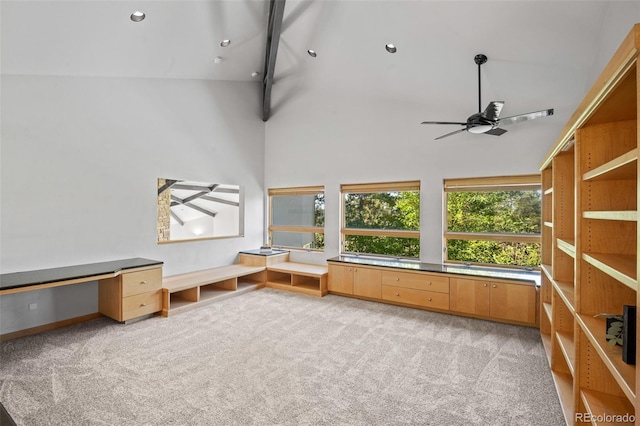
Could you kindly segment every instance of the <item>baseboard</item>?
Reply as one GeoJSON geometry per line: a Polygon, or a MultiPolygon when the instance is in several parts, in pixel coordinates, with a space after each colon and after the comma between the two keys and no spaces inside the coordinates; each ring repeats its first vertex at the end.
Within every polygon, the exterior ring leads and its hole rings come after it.
{"type": "Polygon", "coordinates": [[[52,330],[63,327],[88,321],[99,318],[103,316],[100,312],[89,314],[56,322],[43,325],[0,335],[0,342],[2,342],[18,338],[43,332],[52,330]]]}

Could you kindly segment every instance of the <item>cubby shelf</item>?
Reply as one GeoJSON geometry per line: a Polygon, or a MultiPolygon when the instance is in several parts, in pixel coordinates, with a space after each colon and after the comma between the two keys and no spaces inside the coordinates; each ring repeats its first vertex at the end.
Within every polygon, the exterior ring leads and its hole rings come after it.
{"type": "Polygon", "coordinates": [[[587,211],[583,212],[583,218],[588,219],[608,220],[637,222],[638,218],[638,214],[636,210],[630,210],[626,211],[587,211]]]}
{"type": "Polygon", "coordinates": [[[583,174],[583,181],[608,180],[628,180],[637,178],[637,169],[638,149],[636,148],[610,161],[583,174]]]}
{"type": "Polygon", "coordinates": [[[573,240],[569,240],[565,239],[565,240],[558,238],[557,241],[557,247],[564,252],[574,259],[575,259],[575,255],[576,253],[575,248],[575,244],[573,240]]]}
{"type": "MultiPolygon", "coordinates": [[[[629,424],[640,426],[640,403],[638,399],[640,372],[636,365],[622,361],[622,346],[610,346],[606,339],[606,320],[596,314],[621,314],[625,305],[637,305],[640,300],[638,293],[639,184],[638,179],[640,92],[640,68],[638,62],[640,47],[640,25],[636,23],[576,110],[540,166],[542,177],[542,274],[540,294],[541,337],[549,359],[555,384],[567,424],[629,424]]],[[[636,364],[640,359],[636,351],[636,364]]]]}
{"type": "Polygon", "coordinates": [[[565,304],[570,310],[570,311],[575,312],[575,307],[574,303],[575,297],[575,291],[572,283],[565,282],[559,281],[553,281],[553,285],[565,304]]]}
{"type": "Polygon", "coordinates": [[[637,256],[631,255],[617,255],[597,253],[583,253],[582,257],[587,262],[608,275],[624,284],[637,292],[638,287],[637,276],[637,256]]]}
{"type": "Polygon", "coordinates": [[[636,401],[636,377],[635,366],[627,364],[622,361],[621,350],[621,346],[611,346],[607,343],[605,337],[606,323],[604,319],[580,314],[577,316],[580,327],[600,356],[604,364],[618,384],[623,393],[632,401],[636,401]]]}
{"type": "Polygon", "coordinates": [[[548,317],[549,322],[552,322],[552,317],[553,319],[552,312],[552,307],[551,303],[544,302],[542,305],[543,305],[543,310],[546,315],[547,319],[548,317]]]}
{"type": "Polygon", "coordinates": [[[572,394],[573,392],[573,377],[568,373],[563,373],[552,370],[552,374],[563,412],[565,419],[570,419],[574,418],[574,403],[572,394]]]}
{"type": "Polygon", "coordinates": [[[566,362],[570,372],[572,376],[574,376],[575,366],[575,347],[572,333],[564,332],[556,332],[556,338],[566,362]]]}
{"type": "MultiPolygon", "coordinates": [[[[595,416],[596,418],[601,417],[616,415],[618,413],[628,413],[633,411],[633,405],[624,397],[613,396],[605,393],[581,388],[580,393],[581,400],[585,407],[587,412],[595,416]]],[[[609,422],[601,422],[595,423],[599,425],[609,424],[614,425],[634,425],[633,422],[624,421],[624,416],[621,421],[609,422]]]]}

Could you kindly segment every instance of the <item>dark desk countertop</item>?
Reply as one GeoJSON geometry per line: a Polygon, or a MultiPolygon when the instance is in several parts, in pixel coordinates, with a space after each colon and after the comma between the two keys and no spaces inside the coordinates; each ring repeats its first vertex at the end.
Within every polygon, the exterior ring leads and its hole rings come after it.
{"type": "Polygon", "coordinates": [[[124,270],[163,264],[162,261],[153,260],[141,258],[131,258],[120,260],[79,265],[27,271],[3,274],[0,274],[0,290],[4,290],[63,281],[85,278],[112,273],[116,273],[124,270]]]}
{"type": "Polygon", "coordinates": [[[327,259],[328,262],[334,262],[385,267],[412,270],[426,272],[462,275],[479,278],[502,279],[530,282],[540,287],[540,272],[506,268],[489,267],[457,264],[446,264],[426,263],[408,260],[379,258],[368,256],[338,256],[333,258],[327,259]]]}

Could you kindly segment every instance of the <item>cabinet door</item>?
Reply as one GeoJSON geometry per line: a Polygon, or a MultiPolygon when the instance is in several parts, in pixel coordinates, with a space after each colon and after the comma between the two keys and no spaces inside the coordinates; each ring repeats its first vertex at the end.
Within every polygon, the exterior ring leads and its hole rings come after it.
{"type": "Polygon", "coordinates": [[[359,296],[378,299],[382,298],[381,270],[358,267],[354,269],[353,294],[359,296]]]}
{"type": "Polygon", "coordinates": [[[350,266],[337,265],[329,262],[328,269],[328,289],[330,292],[334,292],[346,294],[353,294],[354,268],[350,266]]]}
{"type": "Polygon", "coordinates": [[[470,314],[484,316],[489,316],[490,312],[490,283],[486,281],[454,278],[450,278],[450,310],[470,314]]]}
{"type": "Polygon", "coordinates": [[[490,282],[491,290],[490,316],[495,318],[532,324],[536,323],[536,291],[534,285],[504,283],[498,282],[490,282]]]}

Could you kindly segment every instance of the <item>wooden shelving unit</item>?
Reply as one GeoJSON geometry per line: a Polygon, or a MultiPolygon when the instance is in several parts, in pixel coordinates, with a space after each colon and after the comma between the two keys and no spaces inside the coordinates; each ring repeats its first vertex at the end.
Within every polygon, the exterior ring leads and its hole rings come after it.
{"type": "Polygon", "coordinates": [[[640,425],[638,395],[640,380],[638,367],[622,362],[622,347],[609,345],[605,338],[606,320],[594,316],[601,313],[622,315],[624,305],[637,305],[640,300],[638,293],[638,124],[640,68],[637,63],[640,46],[640,24],[636,24],[569,121],[558,139],[542,163],[542,279],[540,313],[541,336],[549,357],[552,372],[567,424],[625,424],[640,425]]]}

